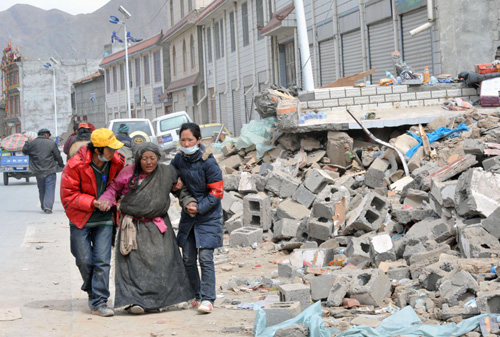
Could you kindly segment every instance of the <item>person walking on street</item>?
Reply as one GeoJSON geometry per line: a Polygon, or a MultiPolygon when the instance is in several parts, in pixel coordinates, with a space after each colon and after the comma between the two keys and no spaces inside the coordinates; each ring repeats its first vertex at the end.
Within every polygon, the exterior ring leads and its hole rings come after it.
{"type": "Polygon", "coordinates": [[[42,211],[48,214],[52,213],[55,198],[56,176],[56,172],[64,167],[64,164],[59,150],[55,142],[49,139],[51,135],[50,131],[46,128],[38,130],[38,137],[31,141],[26,142],[22,149],[24,154],[29,156],[29,168],[36,176],[40,202],[42,211]]]}
{"type": "Polygon", "coordinates": [[[75,259],[83,280],[82,290],[88,293],[88,303],[91,313],[105,317],[114,316],[114,311],[106,305],[110,295],[109,286],[110,263],[113,238],[113,214],[110,210],[103,212],[99,210],[102,206],[98,199],[123,168],[125,160],[123,156],[116,151],[124,145],[117,140],[111,130],[103,128],[94,131],[91,136],[90,143],[79,150],[77,154],[70,159],[63,172],[61,180],[61,200],[70,222],[70,240],[71,252],[75,259]]]}
{"type": "Polygon", "coordinates": [[[214,157],[210,154],[205,153],[203,146],[200,146],[201,138],[201,132],[199,126],[194,123],[186,123],[181,126],[180,133],[180,147],[181,153],[177,153],[171,163],[178,171],[181,179],[197,202],[191,202],[182,210],[177,239],[183,254],[183,261],[196,297],[192,305],[198,308],[199,313],[211,313],[216,296],[216,285],[214,261],[214,249],[222,246],[223,240],[223,223],[221,203],[223,196],[223,178],[221,170],[214,157]],[[201,268],[201,280],[198,270],[197,264],[198,260],[201,268]]]}

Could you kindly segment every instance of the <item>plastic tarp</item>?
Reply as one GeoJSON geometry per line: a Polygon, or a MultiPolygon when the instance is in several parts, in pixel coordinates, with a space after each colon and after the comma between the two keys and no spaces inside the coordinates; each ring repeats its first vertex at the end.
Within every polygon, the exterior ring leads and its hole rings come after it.
{"type": "Polygon", "coordinates": [[[33,139],[28,136],[29,135],[23,134],[18,134],[13,134],[9,136],[2,140],[0,144],[0,148],[1,148],[7,151],[21,151],[23,147],[26,142],[33,139]]]}
{"type": "Polygon", "coordinates": [[[428,324],[423,324],[411,306],[408,306],[383,320],[377,328],[373,328],[365,326],[354,327],[341,333],[336,335],[336,337],[378,337],[401,336],[444,337],[461,336],[473,330],[479,326],[481,319],[487,316],[495,316],[500,317],[498,314],[485,314],[476,316],[465,320],[457,324],[451,323],[442,325],[428,324]]]}
{"type": "Polygon", "coordinates": [[[331,329],[325,327],[321,315],[321,301],[318,301],[309,307],[296,317],[275,325],[266,328],[266,312],[258,305],[254,305],[254,310],[257,311],[255,320],[253,334],[254,332],[255,337],[273,337],[275,333],[278,329],[293,325],[294,324],[301,324],[309,327],[309,337],[329,337],[340,331],[332,327],[331,329]]]}
{"type": "Polygon", "coordinates": [[[262,158],[266,152],[275,147],[272,144],[272,134],[271,130],[275,125],[275,117],[270,117],[259,120],[253,120],[243,126],[239,137],[237,138],[227,137],[223,143],[216,144],[212,144],[212,147],[219,150],[228,143],[234,143],[238,150],[250,147],[255,144],[257,152],[257,158],[262,158]]]}
{"type": "MultiPolygon", "coordinates": [[[[430,144],[442,138],[448,137],[452,138],[457,137],[459,132],[466,131],[470,131],[465,124],[462,123],[454,129],[450,129],[445,127],[441,127],[431,133],[427,133],[428,138],[430,144]]],[[[422,138],[418,135],[408,132],[411,136],[415,138],[419,143],[406,152],[406,157],[411,158],[416,151],[423,145],[422,138]]]]}

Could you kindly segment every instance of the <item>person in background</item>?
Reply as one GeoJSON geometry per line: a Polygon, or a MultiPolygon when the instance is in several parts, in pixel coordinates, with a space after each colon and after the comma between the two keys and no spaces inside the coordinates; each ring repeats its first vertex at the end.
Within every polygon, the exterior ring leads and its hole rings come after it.
{"type": "Polygon", "coordinates": [[[132,148],[132,146],[133,142],[131,137],[129,135],[129,126],[125,124],[120,124],[118,131],[117,139],[124,143],[124,144],[130,148],[132,148]]]}
{"type": "Polygon", "coordinates": [[[182,247],[183,259],[195,296],[192,306],[197,307],[199,313],[209,313],[213,311],[213,305],[216,298],[216,285],[214,261],[214,249],[222,246],[223,222],[221,204],[223,193],[223,178],[221,170],[213,156],[204,152],[203,146],[200,147],[201,133],[199,126],[194,123],[184,123],[180,129],[180,153],[177,153],[171,163],[178,171],[183,184],[187,187],[190,193],[197,201],[189,203],[182,211],[177,239],[180,247],[182,247]],[[201,280],[199,274],[197,264],[198,260],[201,268],[201,280]]]}
{"type": "Polygon", "coordinates": [[[69,150],[67,156],[68,156],[68,160],[74,156],[79,150],[82,147],[86,145],[90,142],[91,134],[93,130],[92,129],[88,123],[80,123],[78,127],[78,131],[76,135],[73,139],[71,145],[70,143],[69,150]]]}
{"type": "Polygon", "coordinates": [[[60,195],[63,206],[70,223],[70,240],[71,252],[75,259],[83,280],[82,290],[87,292],[89,308],[93,314],[105,317],[114,316],[114,311],[106,305],[110,295],[109,284],[111,250],[113,239],[114,219],[112,211],[103,212],[99,208],[103,207],[98,199],[123,168],[125,160],[122,155],[116,151],[123,146],[109,129],[102,128],[94,131],[91,136],[90,143],[79,150],[77,154],[70,159],[62,174],[60,195]]]}
{"type": "Polygon", "coordinates": [[[52,135],[48,129],[40,129],[38,132],[38,137],[30,141],[26,142],[22,149],[24,154],[29,156],[29,168],[36,176],[37,183],[41,208],[46,214],[52,214],[55,196],[56,178],[56,172],[64,167],[64,164],[59,150],[55,142],[48,138],[52,135]]]}
{"type": "Polygon", "coordinates": [[[73,132],[68,138],[65,143],[63,148],[63,152],[67,155],[69,154],[70,147],[73,141],[77,134],[79,125],[75,123],[73,126],[73,132]]]}

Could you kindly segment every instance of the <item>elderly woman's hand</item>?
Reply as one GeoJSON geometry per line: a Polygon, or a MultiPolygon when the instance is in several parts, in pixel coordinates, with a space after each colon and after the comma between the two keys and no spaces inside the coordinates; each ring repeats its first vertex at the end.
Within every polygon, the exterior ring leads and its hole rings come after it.
{"type": "Polygon", "coordinates": [[[195,202],[190,202],[186,207],[186,211],[190,214],[197,214],[198,212],[197,207],[197,203],[195,202]]]}
{"type": "Polygon", "coordinates": [[[183,183],[181,179],[182,178],[178,178],[178,180],[176,184],[172,187],[172,192],[175,192],[179,190],[183,187],[183,183]]]}

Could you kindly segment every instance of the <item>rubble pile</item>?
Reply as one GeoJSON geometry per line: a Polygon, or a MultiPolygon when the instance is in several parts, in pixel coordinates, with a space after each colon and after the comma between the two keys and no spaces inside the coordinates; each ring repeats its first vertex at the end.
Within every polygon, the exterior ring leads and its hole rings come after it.
{"type": "Polygon", "coordinates": [[[415,147],[413,156],[407,158],[408,176],[396,151],[368,140],[360,131],[350,133],[334,131],[299,134],[282,134],[273,148],[258,160],[254,146],[239,150],[229,142],[222,147],[222,153],[214,155],[223,171],[225,193],[222,202],[226,231],[229,235],[229,246],[234,248],[251,246],[255,248],[264,241],[272,242],[281,261],[276,272],[261,282],[279,290],[280,302],[267,304],[264,309],[274,325],[304,310],[314,301],[321,300],[329,316],[336,318],[334,325],[342,331],[359,322],[360,314],[371,314],[375,316],[364,320],[380,322],[379,314],[389,314],[410,305],[424,322],[457,321],[480,314],[500,313],[500,283],[494,267],[500,264],[500,143],[500,118],[471,111],[452,120],[441,117],[423,127],[413,126],[407,131],[395,129],[387,141],[404,155],[415,147]],[[448,134],[439,140],[430,143],[427,136],[443,127],[453,130],[463,123],[466,131],[448,134]]]}

